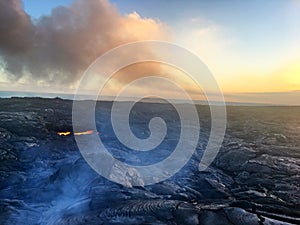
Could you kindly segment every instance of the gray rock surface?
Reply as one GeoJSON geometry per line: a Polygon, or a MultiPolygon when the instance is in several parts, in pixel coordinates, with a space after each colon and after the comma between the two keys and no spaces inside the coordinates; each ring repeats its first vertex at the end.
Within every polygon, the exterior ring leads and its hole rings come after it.
{"type": "MultiPolygon", "coordinates": [[[[222,148],[212,165],[206,171],[198,172],[198,164],[208,139],[210,124],[207,106],[198,106],[201,123],[201,134],[198,147],[192,158],[180,172],[166,181],[149,186],[141,187],[132,187],[133,180],[128,180],[128,186],[124,187],[106,180],[91,169],[82,157],[77,147],[73,136],[58,136],[57,131],[72,131],[71,116],[72,102],[60,99],[20,98],[0,99],[0,224],[6,225],[17,224],[45,224],[50,225],[55,224],[116,224],[221,225],[272,225],[300,224],[300,107],[228,107],[228,127],[222,148]]],[[[116,139],[109,123],[111,102],[101,102],[96,109],[96,121],[100,137],[115,157],[128,163],[150,164],[159,161],[170,154],[178,136],[178,117],[171,106],[164,104],[140,103],[133,109],[132,128],[141,139],[148,136],[147,121],[154,116],[162,114],[169,128],[166,140],[154,152],[135,153],[120,144],[116,139]]],[[[138,172],[132,171],[134,182],[139,182],[138,172]]],[[[122,174],[122,165],[120,167],[114,175],[122,174]]]]}

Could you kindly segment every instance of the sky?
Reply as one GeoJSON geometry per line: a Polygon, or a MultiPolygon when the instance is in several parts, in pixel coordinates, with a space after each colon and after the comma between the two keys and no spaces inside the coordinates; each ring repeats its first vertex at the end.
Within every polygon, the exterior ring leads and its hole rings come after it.
{"type": "MultiPolygon", "coordinates": [[[[150,39],[165,40],[179,45],[195,53],[208,67],[214,75],[227,100],[236,101],[278,104],[300,104],[300,46],[300,1],[294,0],[254,1],[240,1],[236,0],[226,1],[217,0],[209,1],[185,1],[175,0],[171,1],[105,0],[78,1],[68,0],[46,0],[42,1],[28,0],[12,0],[10,5],[4,0],[0,0],[9,9],[0,18],[0,29],[15,30],[0,39],[0,86],[1,90],[42,91],[56,92],[63,91],[71,94],[76,88],[84,69],[98,56],[118,45],[130,42],[150,39]],[[10,19],[15,27],[3,25],[10,19]],[[82,47],[78,47],[78,42],[84,43],[82,47]],[[93,50],[89,45],[96,43],[93,50]],[[16,34],[21,35],[17,39],[16,34]]],[[[153,65],[145,65],[135,70],[131,69],[119,73],[119,78],[109,86],[121,86],[139,76],[136,71],[156,71],[153,65]]],[[[184,83],[187,88],[191,87],[189,83],[184,80],[181,73],[179,82],[184,83]]],[[[108,94],[115,93],[108,90],[108,94]]]]}

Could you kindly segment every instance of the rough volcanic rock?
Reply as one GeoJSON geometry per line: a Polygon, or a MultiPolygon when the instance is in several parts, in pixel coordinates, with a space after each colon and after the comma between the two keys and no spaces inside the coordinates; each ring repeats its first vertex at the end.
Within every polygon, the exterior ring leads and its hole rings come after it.
{"type": "MultiPolygon", "coordinates": [[[[137,187],[133,185],[142,182],[137,171],[132,170],[124,182],[128,186],[123,186],[109,181],[96,173],[81,156],[72,133],[72,101],[59,99],[23,98],[12,98],[10,99],[0,99],[0,224],[48,224],[76,225],[83,224],[124,224],[213,225],[277,225],[300,224],[300,131],[300,107],[228,107],[228,125],[226,135],[221,150],[212,165],[204,171],[198,171],[198,165],[208,140],[210,129],[209,107],[205,106],[198,106],[201,125],[201,132],[197,149],[189,162],[175,176],[154,185],[137,187]],[[57,132],[71,131],[70,136],[59,136],[57,132]]],[[[149,133],[147,125],[150,118],[162,114],[168,126],[167,138],[156,151],[141,153],[125,148],[116,138],[110,123],[111,102],[99,102],[96,108],[96,123],[99,135],[112,155],[125,163],[149,164],[157,162],[170,155],[179,135],[178,130],[180,126],[178,115],[171,110],[175,109],[167,104],[139,103],[132,111],[132,130],[141,138],[146,138],[149,133]]],[[[119,163],[113,176],[121,177],[125,170],[119,163]]]]}

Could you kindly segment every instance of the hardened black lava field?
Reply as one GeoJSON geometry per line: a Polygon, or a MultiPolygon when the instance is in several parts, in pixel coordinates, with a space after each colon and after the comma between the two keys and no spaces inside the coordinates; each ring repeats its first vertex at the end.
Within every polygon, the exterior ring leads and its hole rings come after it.
{"type": "MultiPolygon", "coordinates": [[[[207,170],[198,172],[198,165],[206,145],[210,130],[209,106],[197,105],[201,124],[199,143],[192,158],[179,173],[163,182],[143,187],[132,187],[129,181],[127,187],[109,181],[94,172],[82,157],[77,147],[72,129],[72,101],[59,99],[25,98],[0,99],[0,224],[6,225],[67,224],[77,225],[82,224],[151,224],[194,225],[198,224],[209,225],[259,225],[300,224],[300,107],[262,106],[227,106],[228,119],[225,139],[217,157],[207,170]]],[[[178,116],[171,105],[158,103],[137,103],[131,113],[130,119],[132,130],[138,138],[146,138],[149,134],[148,123],[151,116],[161,114],[168,127],[166,138],[157,148],[152,151],[137,154],[117,141],[109,121],[112,102],[97,102],[96,113],[97,133],[114,157],[129,164],[145,165],[160,161],[171,153],[180,134],[178,116]]]]}

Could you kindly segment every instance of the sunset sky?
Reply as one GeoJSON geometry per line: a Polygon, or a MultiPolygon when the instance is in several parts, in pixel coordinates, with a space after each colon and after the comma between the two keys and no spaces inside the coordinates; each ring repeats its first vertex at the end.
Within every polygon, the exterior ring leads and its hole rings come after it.
{"type": "Polygon", "coordinates": [[[73,93],[84,70],[94,59],[110,49],[124,43],[149,39],[166,40],[177,44],[188,49],[200,57],[214,75],[224,93],[226,101],[267,103],[276,104],[300,104],[300,1],[295,0],[251,1],[240,1],[236,0],[226,1],[217,0],[211,1],[185,1],[177,0],[169,1],[153,0],[149,1],[131,0],[113,0],[109,1],[101,0],[80,1],[64,0],[45,0],[41,1],[31,0],[16,0],[8,1],[0,0],[0,79],[0,90],[7,91],[33,91],[73,93]],[[96,46],[91,47],[91,43],[96,46]]]}

